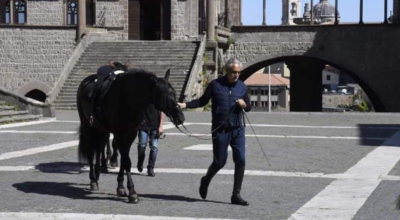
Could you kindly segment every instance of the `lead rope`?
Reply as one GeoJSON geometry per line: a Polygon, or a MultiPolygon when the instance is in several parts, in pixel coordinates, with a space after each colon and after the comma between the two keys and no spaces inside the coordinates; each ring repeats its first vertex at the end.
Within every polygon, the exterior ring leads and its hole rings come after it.
{"type": "Polygon", "coordinates": [[[268,159],[266,154],[261,144],[255,131],[247,115],[243,109],[243,114],[244,114],[253,132],[255,136],[259,146],[267,162],[269,167],[271,166],[268,159]]]}
{"type": "Polygon", "coordinates": [[[209,133],[201,135],[192,135],[194,134],[190,132],[184,124],[182,124],[182,126],[185,130],[186,131],[182,131],[177,125],[175,125],[178,130],[182,133],[183,133],[189,137],[193,137],[200,140],[213,140],[219,137],[218,132],[216,136],[217,137],[212,137],[211,139],[201,138],[210,135],[212,136],[212,133],[218,130],[223,127],[230,118],[231,115],[235,108],[232,108],[229,113],[227,117],[224,121],[223,123],[222,123],[216,128],[209,133]]]}

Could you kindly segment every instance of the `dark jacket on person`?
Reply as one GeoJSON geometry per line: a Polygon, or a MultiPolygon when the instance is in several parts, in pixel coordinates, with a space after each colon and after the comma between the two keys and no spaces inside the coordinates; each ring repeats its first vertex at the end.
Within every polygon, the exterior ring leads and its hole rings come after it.
{"type": "Polygon", "coordinates": [[[141,124],[139,125],[138,129],[141,130],[153,130],[158,129],[158,128],[160,124],[160,111],[158,111],[151,103],[144,112],[143,115],[143,120],[141,124]]]}
{"type": "Polygon", "coordinates": [[[243,112],[241,107],[237,106],[236,100],[241,99],[245,100],[246,106],[245,111],[247,112],[251,110],[251,106],[247,92],[247,86],[243,82],[239,80],[233,83],[228,83],[228,78],[225,76],[218,79],[211,81],[203,95],[199,99],[191,101],[186,103],[187,108],[195,108],[205,106],[209,102],[210,98],[212,102],[212,125],[213,129],[219,127],[222,129],[243,127],[243,112]]]}

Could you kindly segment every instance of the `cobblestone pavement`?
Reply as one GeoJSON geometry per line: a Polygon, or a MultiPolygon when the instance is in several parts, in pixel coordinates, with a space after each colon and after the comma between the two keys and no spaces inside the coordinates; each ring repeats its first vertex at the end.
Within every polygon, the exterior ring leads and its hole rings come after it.
{"type": "MultiPolygon", "coordinates": [[[[280,113],[250,113],[246,131],[247,163],[242,196],[251,203],[249,207],[231,205],[230,200],[233,184],[234,163],[230,151],[227,164],[211,182],[207,199],[202,201],[198,193],[200,179],[212,161],[212,146],[208,135],[201,140],[187,136],[166,122],[166,138],[160,141],[158,158],[155,170],[157,176],[151,177],[136,170],[136,144],[133,144],[131,152],[133,179],[141,200],[139,204],[129,204],[127,198],[116,196],[116,169],[111,169],[109,174],[102,174],[99,181],[100,191],[90,192],[87,168],[77,162],[77,128],[79,124],[76,112],[57,112],[57,119],[49,119],[36,124],[21,124],[0,126],[0,219],[208,219],[382,219],[399,220],[400,213],[395,207],[396,200],[400,193],[400,114],[368,114],[280,113]]],[[[210,112],[189,112],[185,113],[188,130],[195,134],[202,135],[210,133],[210,112]]]]}

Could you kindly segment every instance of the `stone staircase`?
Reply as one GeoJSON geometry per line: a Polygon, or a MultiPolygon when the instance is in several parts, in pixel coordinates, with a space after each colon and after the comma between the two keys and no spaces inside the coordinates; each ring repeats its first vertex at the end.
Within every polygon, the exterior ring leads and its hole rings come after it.
{"type": "Polygon", "coordinates": [[[19,111],[17,107],[8,105],[5,101],[0,101],[0,125],[3,124],[8,124],[12,123],[21,122],[32,121],[41,119],[43,117],[40,115],[32,115],[27,111],[19,111]]]}
{"type": "Polygon", "coordinates": [[[109,61],[118,61],[122,63],[129,61],[131,68],[140,68],[155,73],[158,77],[163,77],[166,71],[170,68],[171,72],[169,80],[171,84],[177,92],[177,98],[182,98],[182,94],[196,55],[200,42],[184,41],[180,42],[174,41],[120,41],[116,42],[94,42],[88,46],[78,61],[65,82],[63,87],[58,95],[54,104],[56,110],[76,110],[76,97],[77,89],[82,80],[89,75],[95,74],[100,66],[107,65],[109,61]]]}

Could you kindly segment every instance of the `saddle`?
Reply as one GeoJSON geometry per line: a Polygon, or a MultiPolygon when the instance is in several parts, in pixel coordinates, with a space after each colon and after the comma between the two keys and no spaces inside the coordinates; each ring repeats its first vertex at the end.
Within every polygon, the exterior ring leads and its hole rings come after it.
{"type": "Polygon", "coordinates": [[[109,126],[107,122],[103,113],[104,112],[103,107],[104,109],[103,103],[106,96],[114,81],[118,74],[124,73],[126,71],[120,70],[116,70],[102,77],[98,76],[97,80],[95,80],[95,85],[89,95],[92,105],[92,113],[90,118],[91,126],[93,126],[103,130],[109,130],[109,126]]]}

